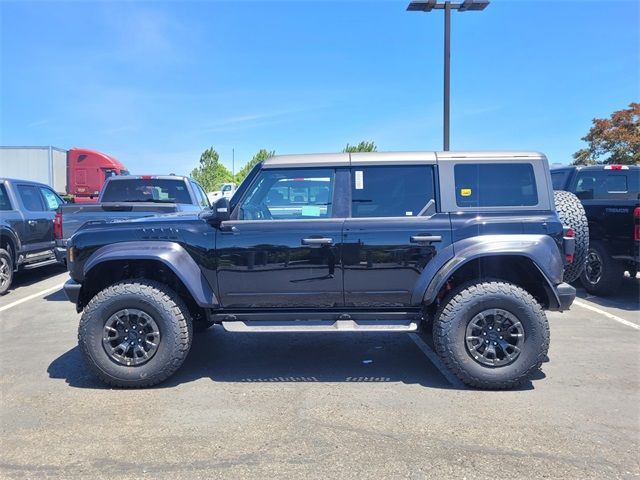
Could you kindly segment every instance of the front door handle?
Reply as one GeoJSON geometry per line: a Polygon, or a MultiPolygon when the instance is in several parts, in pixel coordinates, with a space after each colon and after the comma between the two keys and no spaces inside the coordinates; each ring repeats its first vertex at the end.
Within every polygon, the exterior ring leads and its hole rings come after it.
{"type": "Polygon", "coordinates": [[[302,244],[305,245],[311,245],[309,246],[318,245],[328,245],[333,244],[333,239],[328,237],[321,237],[317,238],[306,238],[302,239],[302,244]]]}
{"type": "Polygon", "coordinates": [[[438,235],[417,235],[415,236],[411,236],[410,239],[411,243],[419,243],[438,242],[442,241],[442,237],[438,235]]]}

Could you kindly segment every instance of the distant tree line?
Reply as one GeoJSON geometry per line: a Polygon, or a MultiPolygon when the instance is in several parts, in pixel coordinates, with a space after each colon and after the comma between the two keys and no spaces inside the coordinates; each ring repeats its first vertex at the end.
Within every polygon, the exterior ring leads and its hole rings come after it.
{"type": "MultiPolygon", "coordinates": [[[[222,183],[232,183],[240,184],[255,165],[270,157],[275,155],[275,151],[271,150],[262,149],[257,152],[248,163],[243,166],[235,175],[224,165],[220,161],[218,153],[212,146],[203,152],[200,157],[199,164],[191,173],[191,177],[198,181],[207,192],[217,191],[222,183]]],[[[347,144],[342,152],[369,152],[376,151],[377,149],[375,142],[363,141],[356,145],[347,144]]]]}

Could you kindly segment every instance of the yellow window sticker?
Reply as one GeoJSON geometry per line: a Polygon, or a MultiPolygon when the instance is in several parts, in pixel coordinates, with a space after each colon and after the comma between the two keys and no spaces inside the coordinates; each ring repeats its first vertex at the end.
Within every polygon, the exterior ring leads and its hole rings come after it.
{"type": "Polygon", "coordinates": [[[460,195],[463,197],[468,197],[472,195],[472,189],[466,188],[462,188],[460,191],[460,195]]]}

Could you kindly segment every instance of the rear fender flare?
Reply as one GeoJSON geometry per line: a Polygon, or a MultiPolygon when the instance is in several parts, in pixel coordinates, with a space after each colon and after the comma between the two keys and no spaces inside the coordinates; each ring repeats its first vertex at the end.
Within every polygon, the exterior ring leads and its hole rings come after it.
{"type": "Polygon", "coordinates": [[[423,304],[427,305],[432,303],[447,280],[460,268],[471,261],[484,257],[509,256],[520,256],[529,259],[535,265],[547,282],[547,286],[558,298],[553,286],[561,283],[564,269],[563,261],[557,245],[549,235],[484,235],[465,239],[454,243],[439,252],[423,271],[414,289],[412,296],[412,304],[417,305],[423,304]]]}
{"type": "Polygon", "coordinates": [[[147,260],[160,261],[170,269],[182,282],[200,307],[213,308],[218,306],[218,301],[209,283],[194,260],[182,246],[175,242],[155,241],[136,241],[132,242],[122,242],[103,246],[93,253],[83,267],[83,277],[86,278],[87,274],[95,267],[108,261],[121,260],[147,260]]]}
{"type": "Polygon", "coordinates": [[[8,243],[12,246],[12,252],[14,263],[14,267],[17,268],[17,261],[18,255],[21,249],[21,243],[19,237],[11,228],[4,226],[0,227],[0,237],[8,239],[8,243]]]}

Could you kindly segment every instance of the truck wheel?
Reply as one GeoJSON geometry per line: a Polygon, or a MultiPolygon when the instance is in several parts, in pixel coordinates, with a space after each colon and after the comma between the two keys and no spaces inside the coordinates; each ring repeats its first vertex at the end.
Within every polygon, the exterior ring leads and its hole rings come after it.
{"type": "Polygon", "coordinates": [[[602,242],[598,241],[593,241],[590,246],[588,253],[584,271],[581,276],[581,283],[588,292],[594,295],[606,296],[616,292],[624,276],[624,265],[620,262],[613,259],[602,242]]]}
{"type": "Polygon", "coordinates": [[[436,351],[450,370],[465,384],[482,389],[506,389],[518,386],[540,367],[547,356],[550,335],[547,319],[541,307],[531,295],[516,285],[497,281],[469,284],[452,294],[436,315],[433,334],[436,351]]]}
{"type": "Polygon", "coordinates": [[[0,249],[0,295],[6,294],[10,287],[12,283],[14,271],[13,263],[13,259],[11,253],[4,249],[0,249]]]}
{"type": "Polygon", "coordinates": [[[87,305],[80,321],[78,337],[80,347],[91,369],[102,381],[113,386],[127,388],[149,387],[165,380],[181,366],[190,348],[192,339],[192,322],[186,306],[176,293],[163,284],[148,280],[127,280],[110,286],[98,293],[87,305]]]}
{"type": "Polygon", "coordinates": [[[575,233],[575,249],[573,262],[565,267],[564,276],[564,281],[570,283],[579,278],[584,268],[584,265],[589,247],[589,231],[588,222],[584,208],[577,196],[570,192],[562,191],[554,191],[554,198],[557,213],[563,225],[572,228],[575,233]]]}

